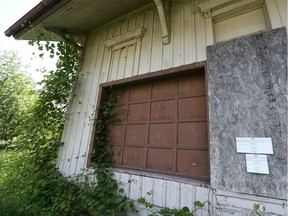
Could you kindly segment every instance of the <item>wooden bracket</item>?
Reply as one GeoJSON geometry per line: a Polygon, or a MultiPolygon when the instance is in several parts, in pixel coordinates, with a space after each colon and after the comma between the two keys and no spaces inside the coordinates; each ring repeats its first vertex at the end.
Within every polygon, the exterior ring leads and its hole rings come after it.
{"type": "Polygon", "coordinates": [[[154,0],[155,5],[156,5],[160,21],[162,32],[162,43],[165,44],[169,44],[170,40],[169,27],[169,22],[170,4],[165,0],[154,0]]]}

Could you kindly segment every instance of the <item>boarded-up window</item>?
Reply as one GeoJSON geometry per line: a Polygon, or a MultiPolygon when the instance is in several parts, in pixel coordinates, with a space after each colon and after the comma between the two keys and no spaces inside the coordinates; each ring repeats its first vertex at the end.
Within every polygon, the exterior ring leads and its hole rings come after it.
{"type": "Polygon", "coordinates": [[[114,111],[118,114],[119,121],[115,123],[111,126],[109,135],[112,143],[115,163],[115,167],[125,168],[183,176],[200,180],[209,181],[209,161],[207,131],[207,118],[206,97],[205,76],[204,71],[197,71],[173,78],[156,80],[129,85],[121,89],[123,92],[114,107],[114,111]]]}

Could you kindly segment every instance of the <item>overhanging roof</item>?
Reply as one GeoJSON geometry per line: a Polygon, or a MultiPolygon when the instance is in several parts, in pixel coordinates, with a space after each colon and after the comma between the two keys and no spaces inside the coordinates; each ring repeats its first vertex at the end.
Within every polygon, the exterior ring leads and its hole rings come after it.
{"type": "Polygon", "coordinates": [[[84,34],[108,22],[154,1],[152,0],[43,0],[9,28],[5,31],[5,35],[9,37],[12,36],[17,39],[33,39],[34,34],[30,31],[40,26],[46,29],[55,29],[64,30],[71,33],[84,34]]]}

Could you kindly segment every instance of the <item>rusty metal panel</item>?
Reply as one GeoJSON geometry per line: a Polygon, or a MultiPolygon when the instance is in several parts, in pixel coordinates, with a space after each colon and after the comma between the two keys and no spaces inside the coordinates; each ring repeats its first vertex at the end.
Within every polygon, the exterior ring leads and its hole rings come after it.
{"type": "Polygon", "coordinates": [[[177,94],[177,83],[175,79],[171,80],[168,80],[154,83],[153,85],[152,96],[153,99],[157,99],[164,98],[169,97],[167,98],[175,97],[177,94]]]}
{"type": "Polygon", "coordinates": [[[117,104],[126,104],[129,98],[129,91],[126,89],[122,90],[121,90],[118,95],[117,98],[117,104]]]}
{"type": "Polygon", "coordinates": [[[132,125],[127,125],[126,131],[125,142],[126,144],[139,145],[145,145],[146,143],[147,129],[147,125],[145,124],[130,124],[132,125]]]}
{"type": "Polygon", "coordinates": [[[172,123],[165,123],[160,124],[152,124],[150,125],[149,136],[149,144],[155,145],[159,145],[163,146],[172,145],[174,142],[174,124],[172,123]]]}
{"type": "Polygon", "coordinates": [[[147,168],[152,170],[157,171],[172,172],[173,164],[173,153],[172,149],[153,148],[149,148],[148,151],[147,164],[147,168]]]}
{"type": "Polygon", "coordinates": [[[129,105],[128,114],[128,121],[132,121],[147,120],[148,104],[149,103],[140,103],[138,104],[133,104],[129,105]]]}
{"type": "Polygon", "coordinates": [[[126,87],[123,94],[118,100],[113,110],[118,112],[118,116],[121,120],[115,123],[110,129],[110,135],[111,143],[115,145],[113,149],[114,154],[115,166],[131,168],[141,170],[146,170],[189,177],[197,179],[209,179],[209,164],[208,151],[207,128],[206,91],[204,73],[201,72],[167,80],[161,80],[151,81],[143,84],[126,87]]]}
{"type": "Polygon", "coordinates": [[[140,168],[144,168],[145,160],[145,149],[140,147],[124,147],[123,157],[123,161],[122,162],[123,166],[129,167],[140,168]]]}
{"type": "Polygon", "coordinates": [[[179,123],[178,126],[178,145],[184,145],[193,147],[202,146],[206,146],[207,144],[207,140],[206,136],[207,130],[207,123],[205,122],[187,122],[183,123],[179,123]]]}
{"type": "Polygon", "coordinates": [[[174,117],[174,108],[175,110],[174,104],[174,100],[169,100],[165,101],[161,101],[153,102],[151,104],[151,120],[164,119],[173,119],[174,117]]]}
{"type": "Polygon", "coordinates": [[[126,120],[127,116],[126,106],[125,105],[122,105],[118,106],[114,106],[111,111],[116,115],[117,122],[122,122],[126,120]]]}
{"type": "Polygon", "coordinates": [[[113,155],[114,165],[119,166],[121,165],[121,161],[122,159],[121,155],[122,151],[122,146],[114,145],[114,143],[112,147],[113,155]]]}
{"type": "Polygon", "coordinates": [[[209,175],[209,160],[208,151],[206,150],[192,150],[182,149],[177,151],[177,173],[186,175],[195,176],[200,176],[204,177],[204,176],[208,177],[209,175]]]}
{"type": "Polygon", "coordinates": [[[201,73],[197,73],[190,76],[187,76],[179,78],[179,96],[191,95],[200,94],[205,94],[206,92],[205,80],[205,76],[201,73]]]}
{"type": "Polygon", "coordinates": [[[134,102],[146,100],[150,99],[150,91],[151,85],[149,84],[144,84],[146,85],[142,85],[131,87],[130,97],[130,101],[134,102]]]}
{"type": "Polygon", "coordinates": [[[204,96],[200,96],[202,97],[194,97],[179,99],[178,104],[179,102],[178,109],[178,118],[182,119],[193,118],[202,118],[206,119],[207,118],[206,101],[206,97],[204,96]]]}
{"type": "Polygon", "coordinates": [[[109,134],[110,142],[113,145],[120,144],[118,143],[123,143],[124,141],[125,128],[124,125],[118,124],[120,125],[116,124],[112,124],[114,125],[111,125],[109,134]]]}

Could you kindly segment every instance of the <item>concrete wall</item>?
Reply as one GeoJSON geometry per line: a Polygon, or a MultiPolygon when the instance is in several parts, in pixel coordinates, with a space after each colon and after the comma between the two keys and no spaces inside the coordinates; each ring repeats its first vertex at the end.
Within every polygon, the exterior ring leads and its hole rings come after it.
{"type": "Polygon", "coordinates": [[[209,111],[210,119],[210,146],[211,168],[211,186],[218,189],[270,197],[287,198],[287,36],[285,28],[281,28],[216,44],[207,48],[208,78],[209,111]],[[271,137],[273,145],[274,155],[268,155],[268,163],[270,174],[266,175],[249,173],[246,171],[245,154],[240,154],[236,152],[236,137],[271,137]]]}

